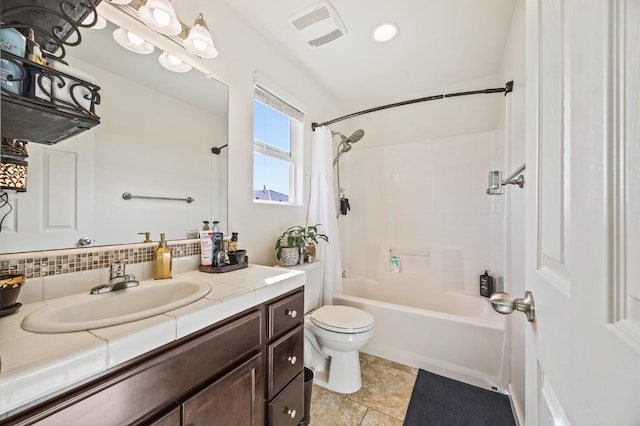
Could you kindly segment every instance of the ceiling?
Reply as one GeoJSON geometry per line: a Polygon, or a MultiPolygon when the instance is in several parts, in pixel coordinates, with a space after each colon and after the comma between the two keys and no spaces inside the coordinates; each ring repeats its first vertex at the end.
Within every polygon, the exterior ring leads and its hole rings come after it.
{"type": "MultiPolygon", "coordinates": [[[[347,35],[313,49],[289,22],[292,15],[318,3],[318,0],[226,0],[229,5],[236,10],[262,35],[305,67],[315,79],[348,108],[359,110],[398,101],[436,94],[434,90],[488,76],[498,73],[511,21],[515,0],[330,0],[346,27],[347,35]],[[376,26],[385,22],[392,22],[400,26],[397,36],[389,42],[379,43],[373,40],[372,33],[376,26]]],[[[486,87],[470,87],[465,90],[482,89],[486,87]]]]}

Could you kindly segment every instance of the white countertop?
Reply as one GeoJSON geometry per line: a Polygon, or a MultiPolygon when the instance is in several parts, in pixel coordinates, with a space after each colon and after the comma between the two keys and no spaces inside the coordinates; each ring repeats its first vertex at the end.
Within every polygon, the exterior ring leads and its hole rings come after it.
{"type": "MultiPolygon", "coordinates": [[[[30,313],[48,303],[54,303],[62,298],[24,305],[18,312],[0,319],[0,420],[20,410],[22,406],[52,394],[73,384],[87,379],[107,369],[229,317],[304,285],[306,277],[303,271],[251,265],[247,268],[222,274],[212,274],[195,271],[174,275],[173,280],[194,280],[205,281],[211,285],[212,291],[203,298],[187,306],[149,318],[115,326],[85,331],[54,334],[39,334],[23,330],[20,325],[23,319],[30,313]]],[[[140,282],[140,286],[153,285],[154,280],[140,282]]]]}

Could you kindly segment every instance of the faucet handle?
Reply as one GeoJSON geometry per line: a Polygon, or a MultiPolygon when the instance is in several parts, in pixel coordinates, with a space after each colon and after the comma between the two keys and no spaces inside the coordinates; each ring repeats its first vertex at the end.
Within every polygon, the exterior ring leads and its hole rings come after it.
{"type": "Polygon", "coordinates": [[[111,279],[125,275],[125,268],[126,264],[124,260],[123,259],[119,259],[110,265],[110,277],[111,279]]]}

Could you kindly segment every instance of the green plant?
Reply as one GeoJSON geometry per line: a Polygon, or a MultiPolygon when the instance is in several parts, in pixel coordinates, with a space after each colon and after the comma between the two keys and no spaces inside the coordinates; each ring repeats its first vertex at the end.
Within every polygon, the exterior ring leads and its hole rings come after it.
{"type": "Polygon", "coordinates": [[[277,238],[275,247],[276,251],[276,256],[279,261],[283,248],[291,248],[295,247],[299,249],[299,250],[306,246],[306,241],[303,234],[304,228],[301,226],[292,226],[286,230],[277,238]]]}
{"type": "Polygon", "coordinates": [[[303,237],[305,241],[306,245],[318,244],[318,238],[328,242],[328,237],[324,234],[318,233],[318,228],[321,224],[317,224],[312,226],[308,226],[302,230],[303,237]]]}
{"type": "Polygon", "coordinates": [[[316,224],[316,225],[304,227],[299,225],[293,226],[284,231],[281,235],[277,237],[276,244],[275,246],[277,259],[280,259],[283,248],[292,248],[294,247],[300,250],[310,245],[319,243],[319,239],[328,242],[328,237],[324,234],[318,233],[318,228],[321,224],[316,224]]]}

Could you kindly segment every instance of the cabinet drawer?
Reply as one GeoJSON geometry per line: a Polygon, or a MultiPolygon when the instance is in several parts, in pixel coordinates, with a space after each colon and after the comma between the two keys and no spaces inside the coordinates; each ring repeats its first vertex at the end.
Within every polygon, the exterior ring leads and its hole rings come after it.
{"type": "Polygon", "coordinates": [[[303,322],[304,312],[304,292],[299,292],[268,305],[268,340],[291,328],[303,322]]]}
{"type": "Polygon", "coordinates": [[[303,325],[299,326],[268,346],[268,397],[269,399],[276,395],[281,389],[303,370],[303,341],[304,337],[303,330],[303,325]]]}
{"type": "Polygon", "coordinates": [[[269,425],[276,426],[295,426],[302,419],[304,407],[304,382],[302,372],[300,375],[283,390],[280,395],[269,404],[269,425]]]}

